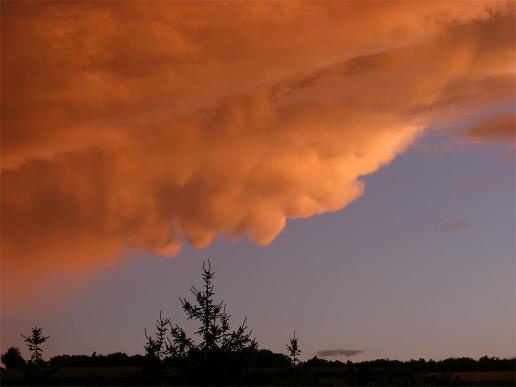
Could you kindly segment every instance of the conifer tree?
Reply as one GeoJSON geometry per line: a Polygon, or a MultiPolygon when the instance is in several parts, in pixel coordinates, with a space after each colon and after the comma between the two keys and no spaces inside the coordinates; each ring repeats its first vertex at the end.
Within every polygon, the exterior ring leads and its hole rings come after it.
{"type": "Polygon", "coordinates": [[[246,324],[246,319],[235,329],[231,329],[230,316],[226,311],[226,304],[222,301],[216,301],[213,282],[214,274],[209,261],[203,263],[203,269],[202,276],[203,286],[200,290],[194,286],[190,289],[194,297],[192,301],[185,298],[179,298],[182,308],[188,319],[198,323],[195,333],[199,340],[194,340],[178,324],[172,324],[168,318],[164,319],[161,313],[156,325],[156,333],[152,335],[145,334],[147,341],[144,346],[147,356],[157,361],[154,365],[161,363],[162,355],[167,356],[167,363],[172,364],[180,370],[180,374],[187,383],[200,384],[237,384],[243,380],[246,365],[257,349],[257,344],[246,324]]]}
{"type": "Polygon", "coordinates": [[[255,339],[251,337],[252,332],[248,329],[245,319],[237,329],[232,331],[230,325],[230,316],[226,311],[226,304],[222,301],[216,303],[213,282],[214,274],[208,259],[208,263],[203,262],[203,271],[202,278],[204,285],[202,290],[199,290],[194,286],[190,289],[195,299],[193,303],[184,298],[179,299],[188,319],[198,321],[200,325],[195,333],[201,338],[200,342],[196,347],[193,343],[193,340],[187,338],[183,330],[177,327],[171,332],[176,346],[181,346],[184,348],[197,349],[203,352],[207,352],[215,350],[221,350],[229,352],[240,351],[246,348],[256,349],[257,345],[255,339]]]}
{"type": "Polygon", "coordinates": [[[301,353],[298,338],[296,338],[296,335],[294,330],[294,334],[292,339],[291,337],[289,344],[287,345],[287,349],[289,353],[289,358],[290,356],[293,365],[296,366],[299,361],[298,357],[301,353]]]}
{"type": "Polygon", "coordinates": [[[176,324],[169,323],[170,327],[170,338],[167,338],[166,351],[171,358],[176,359],[184,359],[188,355],[189,351],[195,347],[192,339],[188,337],[183,329],[176,324]]]}
{"type": "Polygon", "coordinates": [[[156,322],[156,337],[149,336],[145,329],[145,334],[147,341],[144,346],[147,356],[155,357],[160,360],[165,352],[166,348],[166,341],[165,343],[166,336],[170,322],[170,318],[163,318],[161,310],[160,313],[159,318],[156,322]]]}
{"type": "Polygon", "coordinates": [[[27,337],[22,334],[21,336],[23,337],[28,346],[28,348],[31,353],[31,360],[34,365],[38,365],[42,363],[42,354],[43,350],[40,346],[45,343],[50,336],[43,336],[43,328],[33,327],[31,336],[27,337]]]}

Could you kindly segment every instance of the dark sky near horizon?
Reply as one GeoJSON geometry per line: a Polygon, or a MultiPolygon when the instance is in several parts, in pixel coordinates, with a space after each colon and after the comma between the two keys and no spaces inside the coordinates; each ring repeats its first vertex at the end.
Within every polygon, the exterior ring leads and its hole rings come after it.
{"type": "Polygon", "coordinates": [[[177,297],[187,295],[190,285],[199,283],[202,260],[209,257],[216,272],[216,291],[227,303],[235,324],[245,317],[262,346],[282,353],[294,328],[300,337],[304,359],[323,351],[352,354],[351,359],[481,356],[515,356],[515,220],[516,28],[513,2],[310,3],[306,2],[237,3],[98,3],[2,2],[1,249],[2,256],[1,345],[23,347],[19,334],[41,324],[51,337],[47,353],[142,353],[143,327],[151,327],[160,310],[182,323],[177,297]]]}

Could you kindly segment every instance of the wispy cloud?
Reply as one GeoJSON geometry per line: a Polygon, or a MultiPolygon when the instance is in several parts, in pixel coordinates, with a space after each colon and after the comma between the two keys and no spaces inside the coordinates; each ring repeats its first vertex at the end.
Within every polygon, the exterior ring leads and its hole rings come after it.
{"type": "Polygon", "coordinates": [[[365,352],[365,350],[343,349],[324,349],[326,350],[321,350],[317,352],[317,356],[322,358],[329,357],[342,357],[340,356],[350,357],[355,356],[364,352],[365,352]]]}
{"type": "Polygon", "coordinates": [[[471,227],[473,223],[462,221],[449,221],[451,222],[446,222],[439,225],[438,229],[444,231],[450,231],[462,229],[471,227]]]}
{"type": "Polygon", "coordinates": [[[467,131],[466,136],[473,141],[485,141],[506,143],[514,145],[516,142],[516,114],[512,113],[506,113],[506,114],[490,117],[476,124],[467,131]]]}

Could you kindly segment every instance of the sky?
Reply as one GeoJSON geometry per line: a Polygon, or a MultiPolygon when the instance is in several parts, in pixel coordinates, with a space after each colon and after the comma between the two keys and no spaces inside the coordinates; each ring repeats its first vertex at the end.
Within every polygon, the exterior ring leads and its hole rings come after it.
{"type": "Polygon", "coordinates": [[[261,346],[282,353],[295,328],[305,359],[317,355],[343,360],[434,358],[487,355],[505,357],[516,356],[515,263],[516,13],[512,2],[296,2],[152,2],[1,2],[1,48],[1,347],[22,346],[20,334],[38,324],[51,336],[46,353],[143,353],[144,327],[150,328],[161,310],[186,326],[177,298],[188,295],[190,286],[199,283],[202,261],[209,258],[216,273],[216,292],[227,303],[235,324],[246,318],[261,346]]]}

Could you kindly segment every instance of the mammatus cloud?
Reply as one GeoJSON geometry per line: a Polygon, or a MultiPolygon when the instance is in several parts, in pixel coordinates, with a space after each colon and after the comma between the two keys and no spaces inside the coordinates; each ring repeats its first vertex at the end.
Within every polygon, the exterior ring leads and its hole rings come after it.
{"type": "Polygon", "coordinates": [[[325,349],[327,350],[322,350],[317,352],[317,356],[322,358],[329,357],[341,357],[339,356],[351,357],[360,354],[364,352],[364,350],[341,349],[325,349]]]}
{"type": "MultiPolygon", "coordinates": [[[[514,97],[514,6],[510,3],[468,3],[314,3],[294,2],[280,3],[48,3],[2,2],[1,231],[4,287],[30,270],[44,272],[65,268],[86,269],[114,261],[123,249],[147,250],[163,256],[175,256],[185,240],[199,248],[209,245],[217,233],[233,239],[247,235],[258,245],[268,244],[281,232],[289,218],[303,218],[341,209],[360,196],[365,188],[360,177],[374,172],[404,151],[427,125],[455,119],[514,97]]],[[[490,132],[490,126],[472,132],[490,132]]]]}

